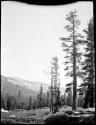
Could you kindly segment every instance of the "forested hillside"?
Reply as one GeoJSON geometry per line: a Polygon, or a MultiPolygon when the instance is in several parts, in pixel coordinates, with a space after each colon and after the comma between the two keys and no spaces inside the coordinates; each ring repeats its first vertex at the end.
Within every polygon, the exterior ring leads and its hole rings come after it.
{"type": "Polygon", "coordinates": [[[35,95],[39,90],[42,83],[44,89],[46,90],[47,87],[48,89],[48,85],[43,83],[29,81],[18,78],[10,77],[2,76],[1,74],[1,90],[2,94],[6,94],[7,93],[10,95],[18,94],[18,91],[22,91],[21,92],[24,96],[31,95],[35,95]]]}

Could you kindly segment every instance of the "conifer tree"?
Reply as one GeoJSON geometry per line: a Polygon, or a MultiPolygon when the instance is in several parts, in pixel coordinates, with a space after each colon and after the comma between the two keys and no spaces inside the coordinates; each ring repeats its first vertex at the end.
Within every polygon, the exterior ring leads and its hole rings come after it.
{"type": "Polygon", "coordinates": [[[37,103],[39,104],[37,104],[39,108],[42,108],[43,106],[43,89],[42,84],[41,84],[39,92],[37,96],[37,103]]]}
{"type": "Polygon", "coordinates": [[[29,107],[28,105],[29,111],[32,107],[32,96],[29,96],[29,107]]]}
{"type": "Polygon", "coordinates": [[[68,71],[66,75],[67,76],[71,77],[73,78],[72,82],[73,88],[73,98],[72,109],[75,110],[77,109],[77,76],[82,77],[82,72],[81,74],[80,68],[79,66],[82,53],[80,50],[79,45],[82,45],[83,43],[82,39],[83,37],[79,32],[78,34],[77,29],[80,27],[78,27],[80,24],[80,20],[78,18],[76,10],[75,11],[71,11],[67,16],[66,14],[66,19],[69,23],[66,27],[65,25],[65,29],[68,31],[69,35],[68,37],[61,37],[60,39],[65,42],[62,43],[63,50],[66,54],[65,59],[66,60],[68,61],[65,61],[66,68],[64,69],[68,71]]]}
{"type": "Polygon", "coordinates": [[[60,82],[58,80],[59,73],[58,72],[58,58],[57,57],[53,57],[51,63],[52,66],[51,67],[52,74],[51,79],[51,101],[52,105],[51,103],[52,108],[52,112],[55,112],[53,113],[57,112],[58,108],[59,105],[60,107],[60,82]]]}
{"type": "MultiPolygon", "coordinates": [[[[51,84],[49,92],[50,90],[50,111],[54,112],[53,111],[53,69],[51,69],[51,84]]],[[[52,68],[52,67],[51,66],[51,68],[52,68]]]]}
{"type": "Polygon", "coordinates": [[[86,108],[87,108],[89,104],[90,107],[93,107],[94,105],[95,100],[94,102],[95,96],[94,98],[95,94],[94,95],[95,91],[95,56],[94,41],[94,30],[93,17],[88,24],[88,26],[87,30],[84,30],[84,31],[86,34],[87,38],[85,44],[86,45],[85,49],[85,53],[84,55],[85,59],[83,63],[82,62],[83,67],[82,69],[84,73],[84,75],[83,82],[80,86],[82,90],[85,94],[84,104],[83,107],[86,108]]]}
{"type": "Polygon", "coordinates": [[[11,95],[10,97],[8,93],[7,96],[7,110],[10,110],[11,108],[11,95]]]}
{"type": "Polygon", "coordinates": [[[3,95],[1,93],[1,108],[5,108],[5,104],[3,95]]]}
{"type": "Polygon", "coordinates": [[[66,83],[66,88],[65,92],[67,93],[67,105],[72,106],[72,83],[68,83],[67,85],[66,83]]]}

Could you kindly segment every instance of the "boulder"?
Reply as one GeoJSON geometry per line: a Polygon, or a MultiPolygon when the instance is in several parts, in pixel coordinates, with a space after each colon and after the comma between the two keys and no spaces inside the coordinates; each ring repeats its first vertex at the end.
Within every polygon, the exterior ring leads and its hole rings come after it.
{"type": "Polygon", "coordinates": [[[8,112],[8,110],[4,110],[2,107],[1,112],[8,112]]]}
{"type": "Polygon", "coordinates": [[[8,117],[10,118],[15,118],[16,116],[12,114],[12,115],[8,117]]]}

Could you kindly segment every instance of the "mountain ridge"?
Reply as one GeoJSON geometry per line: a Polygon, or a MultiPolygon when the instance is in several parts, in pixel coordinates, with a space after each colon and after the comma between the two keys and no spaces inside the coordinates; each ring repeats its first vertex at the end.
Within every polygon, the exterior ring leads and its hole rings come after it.
{"type": "MultiPolygon", "coordinates": [[[[19,93],[17,92],[20,91],[22,92],[22,95],[28,96],[33,95],[37,95],[38,91],[39,92],[41,84],[42,84],[43,88],[43,91],[46,92],[47,92],[48,89],[50,85],[49,85],[46,83],[33,81],[25,80],[21,78],[15,77],[10,77],[3,75],[1,75],[1,94],[4,93],[2,94],[7,94],[7,93],[11,95],[19,93]]],[[[64,92],[64,88],[62,87],[60,87],[61,93],[64,92]]]]}
{"type": "Polygon", "coordinates": [[[1,94],[7,94],[8,92],[9,95],[13,95],[18,93],[18,91],[21,91],[22,95],[28,96],[31,95],[37,95],[38,91],[39,92],[41,84],[42,84],[43,88],[44,92],[45,91],[47,90],[49,86],[47,84],[43,84],[44,83],[30,81],[15,77],[10,77],[2,75],[1,76],[1,94]]]}

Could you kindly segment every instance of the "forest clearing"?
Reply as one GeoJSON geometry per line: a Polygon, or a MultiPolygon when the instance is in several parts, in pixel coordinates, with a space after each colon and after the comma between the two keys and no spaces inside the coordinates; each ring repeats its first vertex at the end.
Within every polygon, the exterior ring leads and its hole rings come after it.
{"type": "Polygon", "coordinates": [[[7,112],[1,112],[1,123],[6,124],[34,124],[47,124],[58,123],[75,124],[80,124],[84,123],[85,124],[89,123],[91,124],[95,124],[95,108],[92,109],[92,108],[88,110],[89,109],[84,109],[80,107],[79,109],[79,106],[77,112],[73,112],[72,114],[72,108],[68,106],[63,106],[59,111],[53,114],[50,111],[48,107],[39,109],[39,108],[35,110],[24,110],[22,109],[11,110],[7,112]],[[71,120],[68,119],[73,119],[71,120]]]}
{"type": "Polygon", "coordinates": [[[51,12],[49,8],[30,7],[26,5],[22,5],[23,11],[21,8],[17,9],[18,4],[12,4],[17,7],[15,11],[13,7],[11,12],[9,9],[11,4],[6,3],[2,4],[4,19],[3,20],[4,23],[2,32],[6,33],[4,37],[3,35],[2,55],[3,60],[2,63],[3,72],[1,74],[1,123],[6,124],[62,124],[75,124],[73,125],[81,124],[90,124],[94,125],[95,123],[95,73],[95,57],[94,34],[94,26],[93,5],[81,3],[75,4],[72,8],[68,6],[68,10],[67,12],[64,5],[63,11],[61,8],[55,8],[51,10],[51,12]],[[10,24],[10,28],[6,26],[7,20],[5,23],[6,17],[10,24]],[[12,18],[12,24],[11,26],[10,19],[10,15],[12,18]],[[13,22],[13,16],[16,11],[16,14],[13,22]],[[8,42],[5,38],[8,33],[8,42]],[[5,31],[6,27],[8,29],[7,34],[5,31]],[[88,10],[91,13],[88,17],[88,10]],[[22,12],[19,16],[19,11],[22,12]],[[22,20],[25,20],[24,25],[22,20]],[[18,32],[12,32],[16,30],[18,32]],[[25,8],[27,10],[24,12],[25,8]],[[24,17],[21,16],[24,14],[24,17]],[[9,14],[7,17],[7,13],[9,14]]]}

